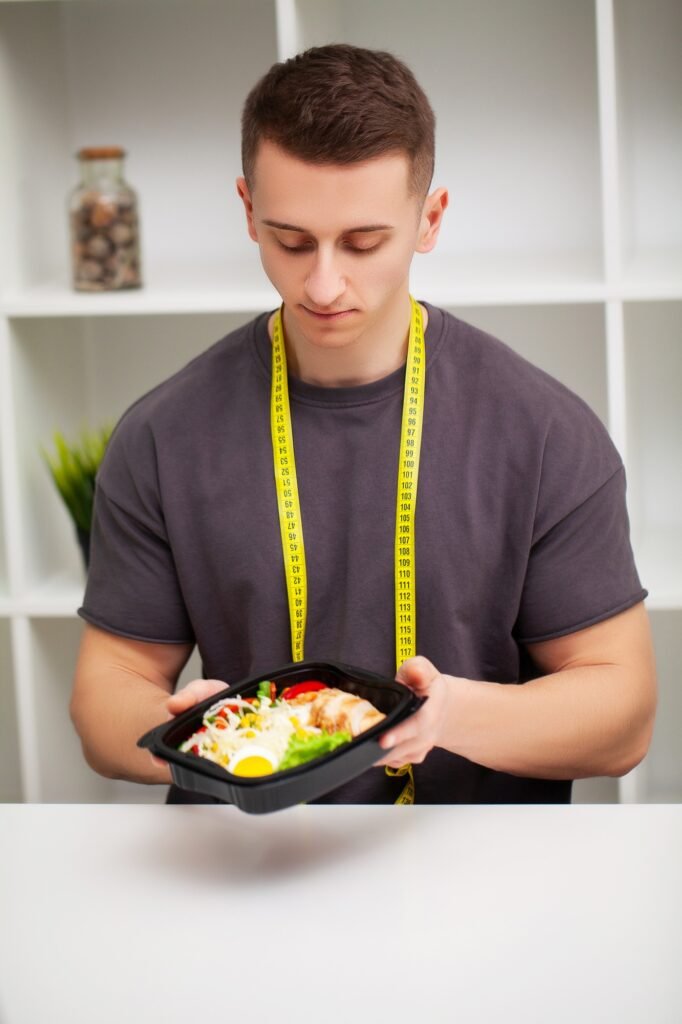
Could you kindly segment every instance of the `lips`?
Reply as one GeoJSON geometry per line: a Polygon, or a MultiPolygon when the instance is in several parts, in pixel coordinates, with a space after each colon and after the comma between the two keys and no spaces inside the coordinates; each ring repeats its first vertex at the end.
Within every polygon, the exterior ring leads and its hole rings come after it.
{"type": "Polygon", "coordinates": [[[302,308],[311,315],[320,320],[333,321],[348,317],[350,315],[356,311],[353,309],[330,313],[321,313],[304,306],[302,308]]]}

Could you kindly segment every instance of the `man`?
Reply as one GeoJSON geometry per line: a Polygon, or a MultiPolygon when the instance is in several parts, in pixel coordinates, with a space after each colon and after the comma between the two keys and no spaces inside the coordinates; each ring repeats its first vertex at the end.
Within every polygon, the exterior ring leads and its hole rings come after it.
{"type": "Polygon", "coordinates": [[[629,541],[622,464],[601,423],[577,397],[498,341],[427,302],[411,304],[408,275],[413,254],[434,248],[449,196],[443,187],[429,193],[434,163],[434,114],[407,66],[389,54],[335,44],[313,49],[271,69],[247,97],[242,120],[243,171],[236,185],[266,273],[282,298],[282,312],[262,315],[225,338],[134,405],[118,424],[99,476],[90,573],[81,615],[87,620],[70,708],[89,763],[102,774],[156,784],[170,782],[169,767],[134,746],[140,734],[233,681],[273,669],[294,657],[274,473],[270,413],[273,356],[284,346],[307,573],[305,657],[354,664],[386,674],[395,673],[398,608],[395,557],[396,501],[408,344],[423,319],[426,372],[416,520],[406,526],[413,545],[417,584],[405,606],[416,613],[415,656],[400,665],[397,678],[428,699],[419,712],[384,738],[385,756],[376,767],[323,799],[332,802],[394,802],[404,782],[383,770],[413,764],[417,802],[569,802],[572,778],[625,774],[642,759],[650,742],[656,699],[651,637],[629,541]],[[168,698],[196,642],[207,676],[168,698]]]}

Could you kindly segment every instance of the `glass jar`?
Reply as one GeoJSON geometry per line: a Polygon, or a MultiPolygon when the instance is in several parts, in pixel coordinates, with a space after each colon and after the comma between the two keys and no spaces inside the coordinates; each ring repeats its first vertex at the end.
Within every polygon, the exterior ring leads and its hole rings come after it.
{"type": "Polygon", "coordinates": [[[76,155],[80,162],[81,182],[69,196],[73,285],[77,291],[105,291],[141,287],[139,231],[136,194],[123,179],[124,150],[118,147],[91,147],[78,150],[76,155]]]}

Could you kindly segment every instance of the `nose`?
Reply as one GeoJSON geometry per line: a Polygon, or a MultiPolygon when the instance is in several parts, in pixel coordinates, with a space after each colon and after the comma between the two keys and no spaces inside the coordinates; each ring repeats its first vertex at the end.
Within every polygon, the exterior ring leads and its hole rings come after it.
{"type": "Polygon", "coordinates": [[[346,289],[346,281],[337,264],[335,254],[320,248],[315,254],[313,264],[305,280],[305,291],[312,305],[320,311],[326,311],[328,307],[332,307],[343,294],[346,289]]]}

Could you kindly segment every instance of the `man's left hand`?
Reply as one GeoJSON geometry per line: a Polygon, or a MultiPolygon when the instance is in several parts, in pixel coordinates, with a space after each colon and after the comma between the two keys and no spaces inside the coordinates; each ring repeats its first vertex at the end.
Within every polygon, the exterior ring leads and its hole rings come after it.
{"type": "Polygon", "coordinates": [[[422,762],[433,747],[441,745],[440,734],[443,725],[448,719],[448,712],[452,691],[448,683],[448,677],[441,675],[429,660],[420,655],[405,661],[396,674],[396,679],[407,686],[419,696],[428,698],[423,706],[407,720],[393,728],[379,741],[386,754],[376,765],[398,768],[407,763],[417,764],[422,762]]]}

